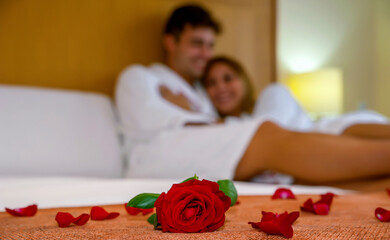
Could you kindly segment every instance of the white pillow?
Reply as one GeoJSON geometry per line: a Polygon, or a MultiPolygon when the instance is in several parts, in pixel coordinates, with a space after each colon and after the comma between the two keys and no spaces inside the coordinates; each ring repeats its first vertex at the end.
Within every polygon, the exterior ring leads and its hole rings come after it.
{"type": "Polygon", "coordinates": [[[20,87],[0,85],[0,176],[78,176],[101,177],[121,177],[122,165],[119,139],[116,129],[116,121],[111,100],[107,97],[100,94],[27,87],[20,87]]]}

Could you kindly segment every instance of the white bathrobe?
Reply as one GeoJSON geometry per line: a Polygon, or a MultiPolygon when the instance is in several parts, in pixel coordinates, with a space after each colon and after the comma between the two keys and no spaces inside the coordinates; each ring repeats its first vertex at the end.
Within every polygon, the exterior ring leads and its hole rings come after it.
{"type": "Polygon", "coordinates": [[[389,124],[389,120],[383,115],[371,110],[360,110],[343,114],[339,116],[326,117],[322,118],[317,121],[313,121],[305,110],[301,107],[297,101],[292,95],[288,89],[281,84],[271,84],[264,89],[257,99],[254,110],[251,117],[253,117],[268,115],[278,119],[280,125],[291,130],[307,132],[318,132],[336,135],[340,134],[347,128],[355,124],[369,123],[372,124],[389,124]]]}
{"type": "Polygon", "coordinates": [[[258,127],[262,122],[269,119],[265,117],[261,117],[238,124],[225,125],[219,124],[213,124],[215,117],[213,107],[200,87],[193,88],[177,74],[167,67],[161,64],[154,64],[149,67],[135,65],[128,68],[120,75],[116,90],[116,102],[125,136],[128,155],[128,163],[127,170],[125,175],[129,177],[144,177],[186,178],[196,174],[202,178],[215,179],[232,179],[237,165],[258,127]],[[159,89],[162,85],[168,87],[172,92],[184,94],[190,100],[192,108],[195,112],[186,111],[172,104],[161,97],[159,89]],[[184,126],[185,123],[211,123],[206,126],[184,126]]]}
{"type": "MultiPolygon", "coordinates": [[[[125,175],[129,177],[166,178],[186,178],[196,174],[202,178],[215,179],[233,178],[236,167],[256,131],[263,121],[272,121],[285,128],[304,132],[311,131],[338,134],[350,125],[358,123],[388,123],[387,119],[383,116],[374,112],[358,112],[349,114],[333,119],[325,119],[319,122],[313,122],[294,99],[286,88],[278,84],[271,85],[262,92],[258,99],[252,116],[242,118],[237,121],[230,121],[226,124],[213,124],[216,117],[214,110],[203,89],[199,86],[192,87],[176,73],[164,65],[160,64],[154,64],[149,67],[134,65],[124,70],[119,79],[116,90],[116,102],[126,142],[127,166],[125,175]],[[175,93],[183,93],[190,102],[193,111],[186,111],[163,99],[159,91],[159,86],[165,86],[175,93]],[[187,123],[207,123],[207,126],[183,126],[187,123]]],[[[266,177],[265,182],[286,183],[292,182],[290,178],[280,181],[281,177],[271,173],[271,178],[266,177]]]]}
{"type": "MultiPolygon", "coordinates": [[[[389,120],[384,116],[374,111],[368,110],[361,110],[333,117],[324,117],[317,121],[313,121],[304,109],[303,109],[292,95],[288,89],[281,84],[269,84],[261,93],[258,97],[252,114],[244,116],[244,118],[253,118],[262,117],[266,115],[278,120],[278,124],[283,127],[294,131],[307,132],[317,132],[337,135],[341,134],[344,130],[352,125],[362,123],[389,124],[389,120]]],[[[254,178],[253,181],[265,183],[290,184],[295,180],[290,176],[274,172],[266,171],[266,172],[254,178]]],[[[229,121],[238,121],[233,119],[229,121]]]]}

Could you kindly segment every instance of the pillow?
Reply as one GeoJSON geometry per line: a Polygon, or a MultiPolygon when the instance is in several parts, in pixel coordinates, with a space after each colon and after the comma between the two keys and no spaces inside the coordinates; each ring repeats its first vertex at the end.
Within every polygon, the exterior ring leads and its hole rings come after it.
{"type": "Polygon", "coordinates": [[[100,94],[38,88],[0,85],[0,176],[77,176],[100,177],[121,177],[122,164],[120,146],[116,125],[116,121],[111,100],[107,97],[100,94]]]}

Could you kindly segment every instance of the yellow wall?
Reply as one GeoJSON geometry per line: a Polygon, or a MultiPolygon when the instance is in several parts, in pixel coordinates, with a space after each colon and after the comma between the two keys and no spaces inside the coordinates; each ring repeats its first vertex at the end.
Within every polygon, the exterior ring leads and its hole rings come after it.
{"type": "MultiPolygon", "coordinates": [[[[124,67],[132,63],[148,64],[152,62],[163,60],[163,51],[161,47],[161,34],[166,19],[174,7],[189,2],[181,0],[9,0],[0,0],[0,83],[29,85],[103,92],[112,96],[117,76],[124,67]]],[[[255,77],[255,84],[257,91],[273,79],[275,72],[273,22],[273,0],[198,0],[198,2],[209,8],[222,23],[224,31],[216,46],[216,52],[232,55],[242,61],[251,75],[255,77]]]]}
{"type": "Polygon", "coordinates": [[[389,20],[390,10],[389,6],[390,1],[384,0],[279,0],[277,14],[277,52],[278,80],[282,81],[291,74],[331,67],[337,67],[343,71],[344,83],[344,111],[350,111],[365,107],[390,115],[390,84],[389,71],[390,39],[389,35],[390,27],[389,20]]]}
{"type": "Polygon", "coordinates": [[[390,116],[390,0],[376,0],[375,11],[376,9],[376,16],[375,20],[376,26],[376,62],[375,60],[377,77],[375,82],[375,86],[374,105],[377,110],[389,116],[390,116]]]}

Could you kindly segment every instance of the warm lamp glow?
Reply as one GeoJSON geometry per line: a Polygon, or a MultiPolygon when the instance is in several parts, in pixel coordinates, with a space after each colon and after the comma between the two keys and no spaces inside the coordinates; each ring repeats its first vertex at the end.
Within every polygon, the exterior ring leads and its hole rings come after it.
{"type": "Polygon", "coordinates": [[[327,115],[336,115],[342,113],[343,99],[343,93],[342,74],[339,69],[332,68],[330,69],[325,69],[313,72],[292,75],[287,82],[294,95],[305,109],[307,111],[317,117],[327,115]]]}

